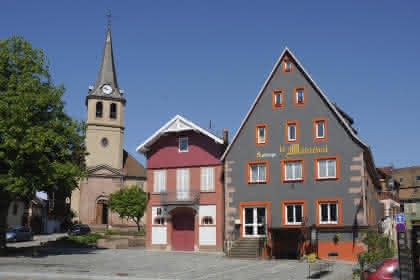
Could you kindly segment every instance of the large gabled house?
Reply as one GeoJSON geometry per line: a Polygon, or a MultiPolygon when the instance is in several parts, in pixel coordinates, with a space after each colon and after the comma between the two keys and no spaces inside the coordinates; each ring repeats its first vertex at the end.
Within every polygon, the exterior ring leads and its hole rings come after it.
{"type": "Polygon", "coordinates": [[[378,194],[380,187],[376,169],[369,146],[361,140],[353,126],[353,119],[337,106],[331,102],[310,76],[290,50],[286,48],[279,58],[222,157],[225,169],[225,237],[229,244],[233,243],[232,250],[241,250],[241,241],[261,238],[266,241],[254,244],[266,244],[266,253],[275,257],[298,257],[306,253],[315,251],[320,257],[355,261],[358,253],[364,249],[360,239],[359,230],[365,228],[376,227],[383,213],[378,194]]]}

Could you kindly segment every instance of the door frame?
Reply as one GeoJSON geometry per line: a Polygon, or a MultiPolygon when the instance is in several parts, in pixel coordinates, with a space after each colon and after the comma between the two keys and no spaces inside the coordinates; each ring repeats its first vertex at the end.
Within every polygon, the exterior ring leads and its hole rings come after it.
{"type": "Polygon", "coordinates": [[[243,231],[243,237],[248,238],[261,237],[265,237],[267,234],[267,227],[266,229],[267,221],[267,210],[265,206],[246,206],[242,208],[244,212],[243,215],[244,219],[243,224],[244,222],[243,231]],[[253,224],[246,224],[246,209],[252,209],[253,220],[253,224]],[[258,209],[264,209],[264,223],[258,223],[258,209]],[[266,227],[265,228],[265,234],[260,235],[259,233],[255,234],[255,232],[258,232],[258,227],[262,226],[266,227]],[[247,235],[246,232],[246,227],[248,226],[252,226],[253,230],[253,234],[251,235],[247,235]]]}
{"type": "Polygon", "coordinates": [[[271,202],[269,201],[248,201],[246,202],[240,202],[239,204],[240,216],[240,237],[243,238],[261,237],[268,236],[269,232],[269,229],[271,225],[271,202]],[[244,218],[244,209],[251,207],[265,207],[266,223],[266,233],[265,235],[253,236],[245,236],[244,233],[245,227],[244,218]]]}

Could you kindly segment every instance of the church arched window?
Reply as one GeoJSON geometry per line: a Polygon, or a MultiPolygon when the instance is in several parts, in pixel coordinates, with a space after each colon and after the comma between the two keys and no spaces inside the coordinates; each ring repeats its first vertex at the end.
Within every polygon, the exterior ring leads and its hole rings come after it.
{"type": "Polygon", "coordinates": [[[110,106],[110,118],[112,119],[116,119],[117,117],[117,104],[113,103],[111,103],[110,106]]]}
{"type": "Polygon", "coordinates": [[[103,114],[103,106],[102,102],[97,102],[96,105],[96,117],[101,118],[103,114]]]}

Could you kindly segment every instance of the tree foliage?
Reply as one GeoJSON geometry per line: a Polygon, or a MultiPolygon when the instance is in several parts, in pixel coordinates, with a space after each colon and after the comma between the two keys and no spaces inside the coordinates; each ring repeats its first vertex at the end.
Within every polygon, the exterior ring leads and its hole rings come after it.
{"type": "Polygon", "coordinates": [[[129,187],[125,188],[111,194],[108,203],[108,207],[113,211],[119,214],[121,218],[129,219],[133,220],[136,224],[140,231],[140,221],[144,214],[147,204],[147,196],[145,192],[140,188],[134,185],[129,187]]]}
{"type": "MultiPolygon", "coordinates": [[[[0,40],[0,205],[4,207],[9,206],[7,202],[16,198],[25,199],[31,199],[37,191],[44,191],[50,194],[57,191],[65,191],[69,193],[77,186],[80,179],[86,175],[85,166],[85,158],[86,152],[84,142],[85,135],[83,123],[75,121],[65,113],[63,100],[64,86],[57,87],[53,84],[49,71],[49,63],[42,50],[33,48],[31,44],[20,37],[15,36],[5,40],[0,40]]],[[[7,215],[7,209],[0,211],[0,233],[5,224],[4,220],[7,215]]]]}

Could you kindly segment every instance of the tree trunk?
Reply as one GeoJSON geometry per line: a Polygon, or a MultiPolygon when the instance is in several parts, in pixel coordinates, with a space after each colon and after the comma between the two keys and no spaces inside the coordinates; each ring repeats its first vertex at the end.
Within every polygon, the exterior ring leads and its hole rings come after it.
{"type": "Polygon", "coordinates": [[[6,238],[5,234],[7,229],[7,224],[8,210],[10,202],[10,200],[6,199],[1,199],[0,197],[0,255],[5,255],[7,250],[6,243],[6,238]]]}
{"type": "Polygon", "coordinates": [[[138,233],[140,230],[140,219],[135,219],[135,220],[137,227],[138,233]]]}

